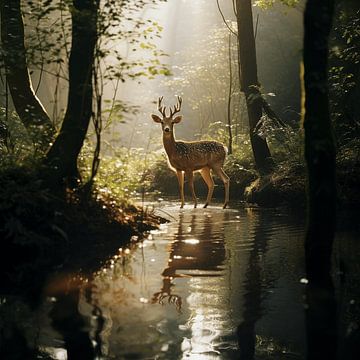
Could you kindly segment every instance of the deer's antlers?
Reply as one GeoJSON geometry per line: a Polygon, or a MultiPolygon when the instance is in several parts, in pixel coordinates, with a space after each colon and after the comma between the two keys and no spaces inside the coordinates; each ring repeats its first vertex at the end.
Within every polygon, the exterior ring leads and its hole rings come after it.
{"type": "MultiPolygon", "coordinates": [[[[170,106],[170,117],[179,112],[180,112],[182,103],[182,98],[179,96],[177,96],[177,103],[178,104],[174,105],[173,110],[170,106]]],[[[162,105],[163,96],[160,96],[158,100],[158,111],[163,115],[161,116],[166,117],[166,107],[162,105]]]]}
{"type": "Polygon", "coordinates": [[[176,113],[180,112],[182,103],[182,98],[179,96],[177,96],[177,104],[175,105],[173,111],[170,107],[170,117],[171,117],[176,113]]]}
{"type": "Polygon", "coordinates": [[[158,111],[164,116],[162,117],[166,117],[166,107],[161,105],[163,98],[163,96],[161,96],[160,98],[159,96],[158,103],[158,111]]]}

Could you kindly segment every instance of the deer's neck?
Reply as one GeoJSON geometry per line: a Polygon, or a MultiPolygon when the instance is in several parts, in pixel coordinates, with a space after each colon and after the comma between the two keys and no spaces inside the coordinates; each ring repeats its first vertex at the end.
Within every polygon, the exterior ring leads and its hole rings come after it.
{"type": "Polygon", "coordinates": [[[163,134],[163,144],[166,152],[169,158],[176,154],[176,143],[175,139],[174,134],[172,131],[169,135],[163,134]]]}

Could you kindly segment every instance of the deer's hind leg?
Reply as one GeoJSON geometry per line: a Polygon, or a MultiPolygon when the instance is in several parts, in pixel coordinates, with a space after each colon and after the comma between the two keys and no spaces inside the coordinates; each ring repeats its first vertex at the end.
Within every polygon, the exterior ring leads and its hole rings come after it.
{"type": "Polygon", "coordinates": [[[220,177],[224,184],[225,190],[225,200],[223,206],[223,208],[226,208],[229,202],[229,192],[230,180],[229,178],[221,167],[214,167],[213,169],[216,174],[220,177]]]}
{"type": "Polygon", "coordinates": [[[178,177],[179,188],[181,203],[180,209],[184,207],[184,175],[183,171],[177,170],[176,169],[177,179],[178,177]]]}
{"type": "Polygon", "coordinates": [[[205,205],[204,206],[205,209],[209,204],[212,198],[214,187],[214,182],[209,167],[206,167],[202,169],[201,168],[200,173],[201,175],[208,188],[208,193],[205,205]]]}
{"type": "Polygon", "coordinates": [[[194,178],[193,171],[187,171],[186,174],[186,176],[188,179],[190,190],[193,198],[194,204],[194,208],[198,207],[197,206],[197,200],[194,188],[194,184],[193,180],[194,178]]]}

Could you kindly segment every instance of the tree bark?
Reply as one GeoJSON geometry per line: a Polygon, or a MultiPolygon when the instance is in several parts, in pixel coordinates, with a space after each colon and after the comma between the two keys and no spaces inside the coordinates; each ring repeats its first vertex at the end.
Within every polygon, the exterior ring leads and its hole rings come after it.
{"type": "Polygon", "coordinates": [[[262,101],[260,92],[258,88],[259,86],[257,74],[256,50],[253,23],[251,0],[236,0],[236,12],[238,31],[239,63],[239,76],[241,83],[241,88],[245,95],[248,113],[250,132],[250,138],[256,166],[260,174],[267,174],[272,171],[274,164],[266,139],[262,138],[254,131],[262,115],[262,101]]]}
{"type": "Polygon", "coordinates": [[[229,70],[229,85],[227,107],[227,117],[228,137],[229,135],[228,144],[228,153],[230,156],[233,152],[233,140],[232,125],[232,121],[231,116],[232,118],[231,107],[231,102],[233,93],[232,86],[232,66],[231,45],[231,33],[229,33],[228,48],[229,70]]]}
{"type": "Polygon", "coordinates": [[[24,26],[22,17],[20,0],[0,0],[1,22],[1,40],[4,53],[3,57],[8,85],[14,106],[22,122],[32,136],[35,145],[45,151],[49,146],[54,134],[54,127],[49,117],[41,103],[34,92],[26,61],[26,54],[24,42],[24,26]]]}
{"type": "Polygon", "coordinates": [[[74,0],[71,11],[72,21],[72,43],[69,64],[69,87],[67,108],[60,132],[53,145],[50,149],[47,155],[47,164],[49,164],[54,175],[53,180],[59,183],[65,181],[74,185],[80,180],[80,177],[77,164],[77,160],[85,139],[91,117],[93,113],[93,97],[92,72],[94,64],[94,54],[97,38],[97,13],[99,5],[99,0],[74,0]]]}
{"type": "Polygon", "coordinates": [[[308,219],[305,245],[306,267],[307,278],[309,282],[307,288],[307,302],[306,321],[308,340],[308,360],[324,358],[331,360],[336,358],[337,344],[336,317],[336,305],[332,281],[330,273],[332,248],[335,230],[336,216],[335,148],[332,132],[329,108],[328,89],[328,39],[331,28],[334,6],[334,0],[307,0],[304,18],[304,52],[303,56],[304,66],[305,108],[304,124],[305,132],[305,154],[308,172],[308,219]]]}

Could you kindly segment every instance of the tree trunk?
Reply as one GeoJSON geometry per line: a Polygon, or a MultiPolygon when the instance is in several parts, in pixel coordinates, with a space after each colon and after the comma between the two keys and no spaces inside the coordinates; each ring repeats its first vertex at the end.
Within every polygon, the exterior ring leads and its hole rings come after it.
{"type": "Polygon", "coordinates": [[[69,64],[69,87],[67,108],[63,123],[59,134],[47,155],[47,164],[49,164],[54,175],[53,179],[58,183],[66,182],[75,185],[80,179],[77,163],[78,156],[83,145],[93,111],[92,105],[93,93],[92,77],[94,61],[94,54],[97,38],[97,13],[99,5],[99,0],[74,0],[71,13],[72,19],[72,43],[69,64]]]}
{"type": "Polygon", "coordinates": [[[271,172],[274,165],[268,145],[266,140],[257,135],[254,131],[262,115],[262,101],[258,86],[256,54],[255,40],[254,36],[251,0],[236,0],[236,11],[238,31],[239,63],[239,77],[241,80],[241,88],[245,94],[248,113],[250,132],[250,138],[256,166],[260,174],[267,174],[271,172]]]}
{"type": "Polygon", "coordinates": [[[1,22],[1,40],[4,53],[3,59],[5,67],[7,82],[15,109],[24,125],[30,133],[35,144],[41,149],[45,151],[49,146],[54,134],[54,127],[48,115],[34,92],[26,61],[26,55],[24,41],[24,27],[20,4],[20,0],[0,0],[1,22]]]}
{"type": "Polygon", "coordinates": [[[227,111],[227,117],[228,137],[229,135],[228,144],[228,153],[229,155],[233,153],[233,149],[232,147],[233,143],[232,122],[231,106],[232,94],[233,96],[232,83],[233,79],[232,78],[232,66],[231,45],[231,33],[229,33],[228,48],[229,70],[229,88],[228,92],[227,111]]]}
{"type": "Polygon", "coordinates": [[[308,0],[304,16],[304,55],[305,115],[304,119],[305,137],[305,154],[308,171],[308,220],[305,244],[306,272],[308,280],[306,321],[308,340],[308,354],[307,359],[335,359],[337,347],[336,316],[336,305],[332,280],[330,276],[332,247],[335,232],[336,210],[335,149],[330,120],[328,93],[328,38],[331,27],[334,7],[334,0],[308,0]]]}

